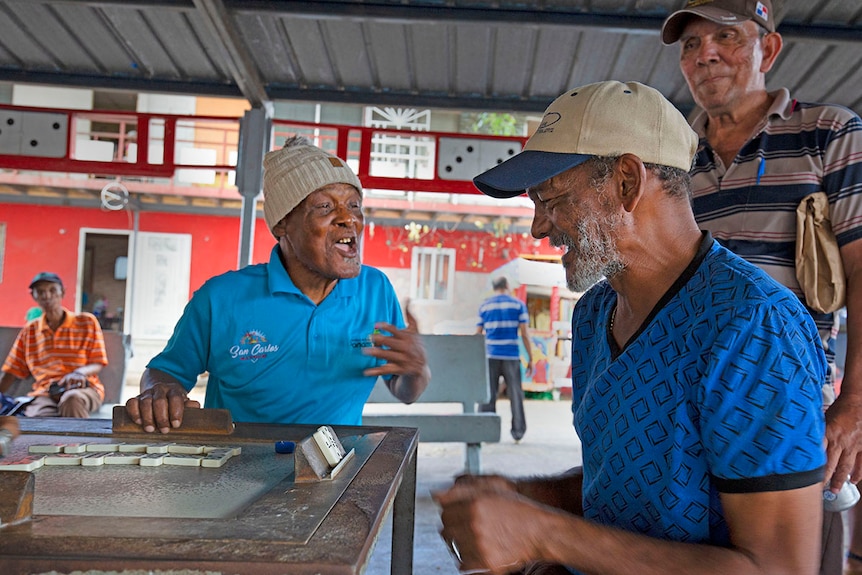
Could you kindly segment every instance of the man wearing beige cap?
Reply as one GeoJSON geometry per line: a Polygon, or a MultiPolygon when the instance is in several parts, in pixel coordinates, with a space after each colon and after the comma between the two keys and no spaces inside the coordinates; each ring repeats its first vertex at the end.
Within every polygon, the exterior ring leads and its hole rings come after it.
{"type": "Polygon", "coordinates": [[[407,404],[418,399],[431,377],[415,326],[406,330],[397,297],[385,274],[360,263],[360,243],[364,226],[361,185],[355,173],[340,159],[316,147],[303,138],[293,138],[282,149],[268,153],[264,161],[264,211],[267,224],[277,240],[268,263],[245,267],[210,279],[193,295],[164,351],[150,361],[141,381],[141,394],[127,402],[128,415],[146,430],[166,432],[181,424],[183,408],[199,406],[186,398],[202,372],[209,373],[204,407],[229,409],[235,420],[248,422],[359,425],[364,405],[378,376],[385,378],[392,393],[407,404]]]}
{"type": "MultiPolygon", "coordinates": [[[[858,308],[862,299],[862,191],[862,120],[850,110],[839,106],[801,102],[791,98],[788,89],[766,90],[766,77],[782,51],[782,37],[776,30],[775,10],[770,0],[693,0],[667,18],[661,31],[664,44],[680,43],[680,67],[698,108],[689,120],[701,139],[692,172],[693,209],[701,229],[709,230],[720,243],[760,268],[804,299],[819,329],[833,371],[838,317],[813,299],[806,298],[797,276],[797,206],[810,194],[824,191],[846,281],[847,321],[847,352],[840,397],[833,403],[832,372],[824,390],[827,422],[828,460],[825,476],[828,488],[837,493],[849,475],[854,483],[862,478],[862,316],[858,308]]],[[[824,523],[824,575],[841,573],[843,560],[841,516],[827,511],[824,523]]],[[[851,551],[850,569],[862,574],[862,525],[851,551]]]]}
{"type": "Polygon", "coordinates": [[[822,480],[825,460],[820,388],[827,367],[814,323],[794,294],[720,245],[697,226],[690,207],[688,172],[698,141],[681,114],[655,90],[638,83],[604,82],[573,89],[552,102],[523,152],[473,179],[486,195],[503,198],[527,192],[535,206],[532,234],[566,249],[562,258],[570,290],[587,290],[572,314],[572,378],[574,425],[582,444],[582,465],[555,477],[510,479],[499,476],[461,476],[450,490],[434,495],[442,510],[442,535],[465,571],[629,575],[706,574],[816,574],[818,565],[822,480]]]}

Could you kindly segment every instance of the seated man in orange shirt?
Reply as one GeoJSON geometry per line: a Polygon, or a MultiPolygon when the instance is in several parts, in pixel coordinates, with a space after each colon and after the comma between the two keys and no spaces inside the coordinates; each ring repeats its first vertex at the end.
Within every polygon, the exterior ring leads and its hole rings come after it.
{"type": "Polygon", "coordinates": [[[17,337],[3,365],[0,380],[0,393],[7,391],[15,381],[31,376],[35,379],[30,396],[35,397],[23,414],[30,417],[52,416],[86,418],[101,407],[104,397],[104,388],[97,375],[108,362],[102,331],[97,319],[90,313],[75,314],[62,306],[62,299],[65,293],[61,278],[50,271],[37,274],[30,285],[31,296],[43,310],[42,316],[27,323],[17,337]]]}

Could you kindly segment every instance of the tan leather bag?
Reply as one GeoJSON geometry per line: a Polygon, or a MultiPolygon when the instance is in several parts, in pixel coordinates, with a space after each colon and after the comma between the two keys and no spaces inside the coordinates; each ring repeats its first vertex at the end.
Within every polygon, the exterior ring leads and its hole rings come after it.
{"type": "Polygon", "coordinates": [[[806,196],[800,203],[797,210],[796,277],[804,293],[806,304],[812,309],[821,313],[829,313],[839,309],[845,305],[845,277],[838,245],[832,229],[827,196],[823,191],[806,196]]]}

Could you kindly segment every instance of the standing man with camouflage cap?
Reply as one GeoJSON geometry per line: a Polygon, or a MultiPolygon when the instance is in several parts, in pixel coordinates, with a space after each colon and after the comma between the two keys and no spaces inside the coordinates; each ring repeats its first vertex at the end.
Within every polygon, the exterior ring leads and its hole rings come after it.
{"type": "Polygon", "coordinates": [[[431,379],[423,349],[414,328],[406,329],[395,292],[384,273],[360,263],[360,245],[364,224],[360,180],[344,162],[298,137],[288,141],[283,149],[267,153],[264,162],[264,210],[266,221],[277,241],[268,262],[225,273],[206,282],[187,305],[164,351],[151,360],[141,380],[141,394],[126,403],[130,417],[150,433],[157,429],[164,433],[181,424],[183,408],[198,406],[186,398],[201,373],[209,373],[204,407],[230,409],[235,420],[249,422],[360,425],[363,407],[378,376],[385,377],[392,393],[407,404],[417,399],[431,379]]]}
{"type": "Polygon", "coordinates": [[[698,140],[682,116],[658,91],[638,83],[602,82],[571,90],[555,100],[521,153],[473,179],[479,189],[491,197],[513,197],[526,191],[535,205],[532,235],[567,249],[562,257],[570,290],[587,291],[574,308],[572,323],[572,380],[574,425],[582,444],[583,466],[554,477],[461,476],[450,490],[434,495],[442,510],[443,535],[464,571],[504,574],[524,569],[529,573],[627,575],[712,574],[731,575],[815,575],[818,566],[823,466],[825,462],[820,387],[827,367],[815,325],[795,295],[700,231],[691,212],[688,173],[698,140]]]}
{"type": "MultiPolygon", "coordinates": [[[[693,211],[701,228],[710,231],[719,242],[761,269],[804,299],[796,268],[797,207],[808,194],[824,192],[846,279],[847,353],[840,398],[835,399],[831,378],[824,388],[827,447],[826,487],[837,493],[849,475],[853,483],[862,479],[862,242],[862,122],[857,114],[841,106],[796,101],[785,87],[767,92],[766,77],[781,53],[782,37],[776,30],[774,6],[770,0],[692,0],[665,20],[661,39],[668,45],[680,42],[680,69],[699,108],[689,119],[700,140],[692,173],[693,211]]],[[[822,574],[840,575],[844,558],[842,520],[839,513],[827,512],[824,521],[824,552],[822,574]]],[[[828,358],[834,369],[836,315],[807,302],[821,335],[828,358]]],[[[862,573],[862,522],[856,528],[851,565],[855,573],[862,573]]]]}

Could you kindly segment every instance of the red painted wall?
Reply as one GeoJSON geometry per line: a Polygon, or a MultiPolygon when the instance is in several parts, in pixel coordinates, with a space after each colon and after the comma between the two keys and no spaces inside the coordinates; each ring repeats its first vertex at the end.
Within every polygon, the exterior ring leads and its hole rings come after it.
{"type": "MultiPolygon", "coordinates": [[[[103,230],[133,230],[133,215],[126,211],[104,211],[99,209],[0,203],[0,222],[6,223],[6,245],[0,289],[0,325],[18,326],[23,324],[25,312],[34,305],[27,286],[35,274],[41,271],[53,271],[65,279],[67,292],[63,304],[73,310],[75,302],[81,227],[103,230]]],[[[424,227],[387,227],[369,224],[365,228],[363,263],[382,268],[409,268],[411,264],[411,248],[415,246],[456,248],[456,271],[489,272],[522,254],[543,255],[559,255],[559,250],[550,247],[547,240],[537,241],[527,234],[507,233],[503,230],[448,231],[424,227]]],[[[141,211],[139,218],[139,232],[187,233],[192,235],[192,250],[189,296],[209,278],[236,268],[239,237],[239,216],[217,216],[151,212],[141,211]]],[[[267,262],[275,241],[262,218],[256,221],[252,263],[267,262]]]]}
{"type": "Polygon", "coordinates": [[[525,233],[506,233],[502,231],[496,233],[486,230],[449,232],[425,227],[415,228],[372,226],[365,224],[363,263],[377,267],[409,268],[411,264],[411,247],[427,247],[456,248],[456,271],[490,272],[521,255],[560,256],[561,250],[550,246],[547,239],[537,240],[525,233]]]}
{"type": "MultiPolygon", "coordinates": [[[[6,239],[2,278],[0,278],[0,325],[22,326],[25,312],[34,305],[27,286],[35,274],[41,271],[53,271],[61,276],[67,285],[64,304],[72,310],[75,304],[81,227],[109,230],[133,230],[132,214],[126,211],[113,212],[100,209],[0,203],[0,222],[6,223],[6,239]]],[[[236,268],[239,239],[239,216],[194,215],[152,212],[140,212],[139,230],[144,232],[187,233],[192,235],[192,254],[189,295],[212,276],[236,268]]],[[[262,218],[256,222],[253,255],[253,263],[267,262],[274,240],[262,218]]]]}

